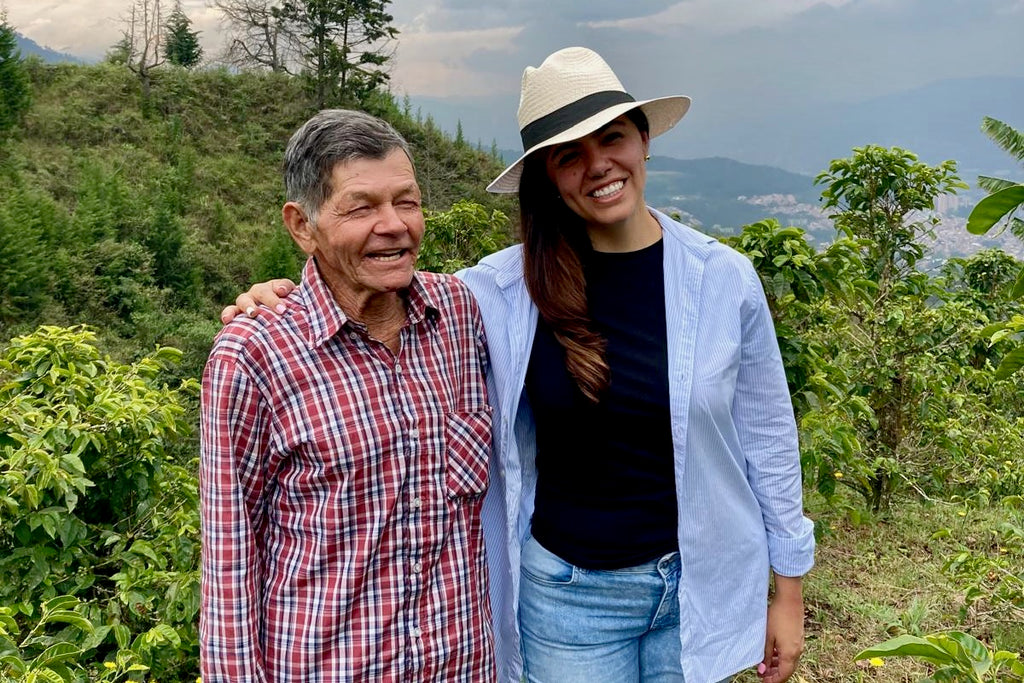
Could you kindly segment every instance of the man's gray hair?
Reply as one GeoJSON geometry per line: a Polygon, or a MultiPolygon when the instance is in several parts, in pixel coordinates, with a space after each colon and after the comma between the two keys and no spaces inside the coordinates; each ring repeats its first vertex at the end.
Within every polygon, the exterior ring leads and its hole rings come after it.
{"type": "Polygon", "coordinates": [[[412,163],[412,155],[407,141],[386,121],[357,110],[329,109],[320,111],[300,127],[289,140],[284,156],[284,177],[287,200],[298,203],[304,210],[309,221],[316,226],[320,208],[333,192],[332,175],[336,165],[359,159],[384,159],[396,149],[401,149],[412,163]]]}

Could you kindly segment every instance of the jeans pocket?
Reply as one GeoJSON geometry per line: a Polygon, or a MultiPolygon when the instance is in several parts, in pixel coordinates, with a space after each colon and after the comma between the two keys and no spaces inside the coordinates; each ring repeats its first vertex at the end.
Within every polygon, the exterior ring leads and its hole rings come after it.
{"type": "Polygon", "coordinates": [[[522,572],[530,579],[536,582],[551,585],[568,585],[574,583],[577,575],[575,566],[567,562],[544,548],[530,535],[523,546],[521,561],[522,572]]]}
{"type": "Polygon", "coordinates": [[[470,497],[478,497],[486,491],[488,480],[488,459],[491,449],[491,409],[489,406],[483,409],[474,411],[459,411],[448,413],[446,420],[446,482],[449,498],[470,497]]]}

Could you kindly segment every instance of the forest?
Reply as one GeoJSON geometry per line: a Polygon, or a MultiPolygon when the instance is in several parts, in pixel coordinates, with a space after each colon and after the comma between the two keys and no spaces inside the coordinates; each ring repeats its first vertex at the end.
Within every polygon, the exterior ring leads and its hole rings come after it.
{"type": "MultiPolygon", "coordinates": [[[[198,673],[199,552],[197,410],[199,378],[224,305],[255,280],[298,275],[303,260],[280,223],[282,149],[292,131],[321,106],[355,106],[389,120],[412,144],[428,222],[418,267],[450,273],[515,240],[515,201],[485,194],[484,187],[503,167],[495,152],[446,132],[388,92],[386,79],[353,68],[344,87],[338,76],[274,68],[198,67],[186,40],[168,62],[148,65],[130,40],[96,65],[45,64],[16,54],[12,26],[0,24],[0,601],[0,681],[195,681],[198,673]]],[[[1024,265],[999,249],[948,260],[938,272],[923,271],[937,198],[967,188],[954,160],[929,166],[907,150],[865,144],[820,172],[821,206],[835,225],[834,240],[816,248],[802,231],[767,215],[722,239],[751,258],[768,294],[799,425],[806,507],[819,539],[816,566],[805,580],[806,650],[795,681],[1020,681],[1024,679],[1024,376],[1024,265]]],[[[1007,229],[1024,240],[1024,225],[1013,213],[1024,203],[1024,186],[990,177],[979,182],[990,193],[973,212],[967,228],[977,233],[1007,229]]],[[[1011,163],[1024,163],[1024,135],[1007,123],[988,119],[978,122],[1011,163]]]]}

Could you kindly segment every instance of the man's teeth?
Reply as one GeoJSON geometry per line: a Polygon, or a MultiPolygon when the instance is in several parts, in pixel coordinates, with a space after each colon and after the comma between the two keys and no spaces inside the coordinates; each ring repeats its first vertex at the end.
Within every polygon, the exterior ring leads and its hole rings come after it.
{"type": "Polygon", "coordinates": [[[375,260],[384,261],[392,261],[399,260],[404,253],[404,250],[399,250],[392,252],[383,252],[372,254],[369,256],[375,260]]]}
{"type": "Polygon", "coordinates": [[[591,193],[593,197],[599,198],[610,195],[622,189],[624,185],[624,181],[616,181],[591,193]]]}

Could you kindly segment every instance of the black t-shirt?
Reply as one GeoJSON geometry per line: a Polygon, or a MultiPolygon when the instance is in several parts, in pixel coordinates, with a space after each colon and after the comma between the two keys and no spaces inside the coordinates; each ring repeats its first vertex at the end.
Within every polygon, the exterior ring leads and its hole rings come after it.
{"type": "Polygon", "coordinates": [[[565,368],[565,353],[542,318],[539,323],[526,378],[526,389],[536,423],[538,482],[531,533],[546,548],[570,563],[586,568],[609,569],[638,565],[677,549],[676,501],[670,421],[662,241],[649,247],[631,253],[588,253],[584,258],[588,304],[592,322],[607,341],[606,359],[610,368],[610,385],[597,404],[586,400],[565,368]]]}

